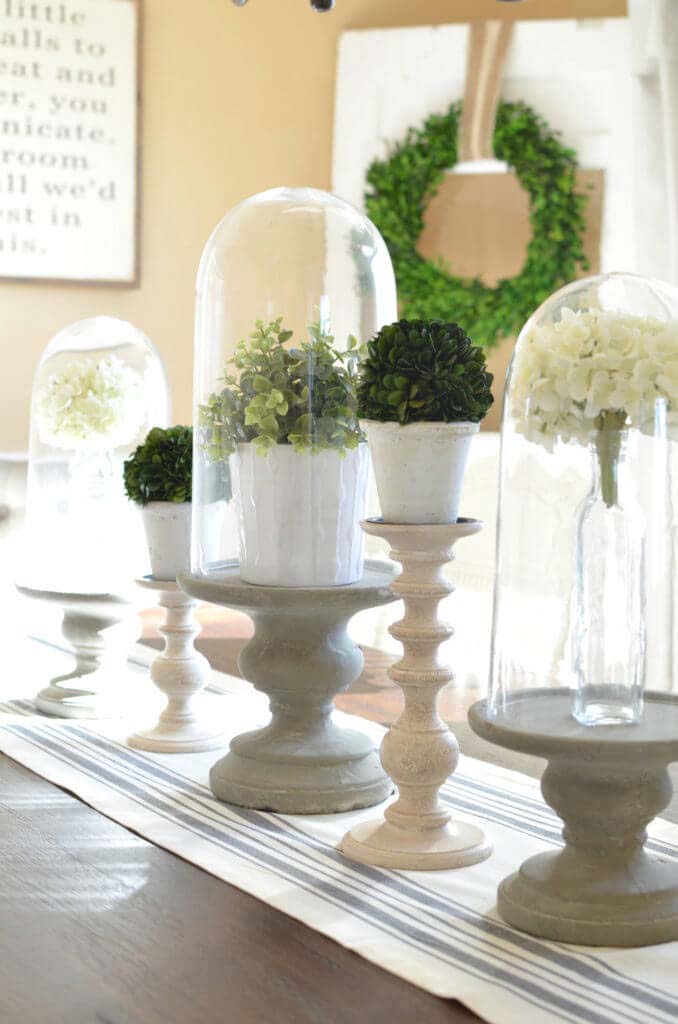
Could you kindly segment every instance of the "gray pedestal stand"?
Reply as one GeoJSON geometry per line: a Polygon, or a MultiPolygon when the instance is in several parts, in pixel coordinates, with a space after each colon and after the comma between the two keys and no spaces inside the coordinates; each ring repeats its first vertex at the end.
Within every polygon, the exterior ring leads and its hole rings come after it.
{"type": "Polygon", "coordinates": [[[243,677],[270,698],[271,722],[263,729],[240,735],[231,741],[229,753],[211,768],[210,788],[218,799],[237,805],[286,813],[330,813],[374,805],[387,797],[393,788],[390,780],[382,769],[377,752],[367,735],[338,726],[332,716],[333,698],[359,675],[363,664],[362,652],[348,637],[347,626],[352,616],[361,610],[396,600],[388,589],[392,574],[367,568],[361,581],[346,587],[294,588],[259,586],[243,583],[236,568],[224,571],[217,580],[189,575],[178,577],[182,588],[193,597],[246,612],[254,622],[255,635],[240,654],[239,665],[243,677]]]}
{"type": "Polygon", "coordinates": [[[490,715],[485,700],[471,707],[470,722],[474,732],[497,745],[546,758],[549,762],[542,779],[543,797],[564,821],[565,848],[529,858],[517,872],[503,881],[498,892],[498,911],[507,922],[522,930],[544,938],[587,945],[640,946],[678,939],[678,864],[645,852],[646,825],[669,804],[673,790],[666,766],[678,759],[678,698],[656,693],[647,694],[644,716],[639,725],[587,727],[577,723],[570,713],[570,694],[565,690],[516,691],[499,714],[490,715]]]}
{"type": "Polygon", "coordinates": [[[28,597],[56,604],[63,609],[62,636],[75,653],[76,665],[72,672],[55,677],[37,695],[35,702],[37,709],[46,714],[64,718],[89,719],[112,717],[121,712],[116,702],[118,685],[125,671],[129,649],[139,635],[139,623],[133,603],[122,595],[82,595],[45,591],[19,586],[18,591],[28,597]]]}

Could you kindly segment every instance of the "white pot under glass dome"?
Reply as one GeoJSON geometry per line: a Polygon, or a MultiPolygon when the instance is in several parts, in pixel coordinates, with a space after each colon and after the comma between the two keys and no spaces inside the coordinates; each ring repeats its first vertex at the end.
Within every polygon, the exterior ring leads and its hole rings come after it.
{"type": "Polygon", "coordinates": [[[97,317],[75,323],[60,331],[47,346],[35,372],[32,395],[30,446],[23,557],[17,583],[36,591],[81,595],[117,593],[145,570],[147,560],[142,527],[137,512],[124,493],[122,469],[125,458],[140,444],[151,427],[168,425],[169,397],[165,368],[152,342],[132,324],[112,317],[97,317]]]}
{"type": "Polygon", "coordinates": [[[665,765],[678,758],[678,710],[676,680],[676,530],[678,463],[678,292],[668,285],[633,275],[611,274],[574,282],[543,303],[521,332],[508,375],[503,420],[492,663],[489,697],[470,711],[475,731],[501,745],[549,759],[542,786],[546,799],[566,822],[564,851],[535,856],[500,886],[499,911],[514,925],[553,939],[599,944],[636,945],[678,937],[678,871],[643,852],[645,824],[668,803],[671,788],[665,765]]]}
{"type": "Polygon", "coordinates": [[[383,240],[370,221],[344,201],[318,190],[278,188],[250,198],[231,211],[216,228],[203,253],[197,285],[195,423],[192,572],[214,578],[237,563],[243,581],[270,586],[339,586],[354,583],[361,577],[363,565],[360,519],[364,515],[368,475],[368,449],[357,419],[355,384],[358,346],[396,315],[395,285],[390,259],[383,240]],[[214,530],[214,506],[218,507],[222,526],[214,530]]]}
{"type": "Polygon", "coordinates": [[[333,697],[360,675],[364,657],[346,630],[354,613],[395,600],[388,587],[393,573],[363,562],[361,520],[365,513],[369,467],[367,444],[357,419],[356,375],[360,345],[396,316],[395,283],[390,258],[378,230],[358,211],[333,195],[310,189],[279,188],[247,199],[225,216],[206,245],[198,274],[195,355],[192,571],[178,580],[192,596],[246,612],[254,622],[254,635],[239,655],[242,676],[269,696],[272,719],[266,727],[233,738],[229,752],[210,769],[212,793],[228,803],[288,813],[326,813],[377,804],[391,792],[392,783],[382,768],[371,738],[340,726],[333,718],[333,697]]]}

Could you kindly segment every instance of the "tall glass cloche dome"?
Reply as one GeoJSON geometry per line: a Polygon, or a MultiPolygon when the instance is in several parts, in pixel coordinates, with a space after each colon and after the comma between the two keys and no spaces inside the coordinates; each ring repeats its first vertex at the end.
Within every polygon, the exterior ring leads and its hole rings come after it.
{"type": "Polygon", "coordinates": [[[583,726],[634,724],[642,718],[644,689],[675,691],[676,515],[678,492],[678,292],[667,284],[628,274],[610,274],[576,281],[554,294],[534,314],[520,334],[508,376],[503,418],[493,649],[488,715],[518,730],[532,728],[536,698],[558,694],[571,719],[583,726]]]}
{"type": "Polygon", "coordinates": [[[131,323],[103,315],[75,323],[60,331],[46,347],[34,376],[31,411],[31,427],[24,550],[18,583],[31,589],[55,593],[100,594],[115,593],[145,570],[146,558],[139,515],[124,494],[122,469],[124,460],[144,438],[151,426],[167,426],[170,412],[169,391],[164,365],[152,342],[131,323]]]}
{"type": "Polygon", "coordinates": [[[192,573],[217,579],[239,567],[240,577],[247,583],[275,586],[332,586],[353,583],[362,575],[362,533],[358,523],[364,512],[369,469],[367,446],[358,423],[355,384],[359,347],[396,315],[395,280],[387,249],[376,227],[351,205],[328,193],[306,188],[279,188],[248,198],[225,216],[207,243],[198,274],[196,322],[192,573]]]}

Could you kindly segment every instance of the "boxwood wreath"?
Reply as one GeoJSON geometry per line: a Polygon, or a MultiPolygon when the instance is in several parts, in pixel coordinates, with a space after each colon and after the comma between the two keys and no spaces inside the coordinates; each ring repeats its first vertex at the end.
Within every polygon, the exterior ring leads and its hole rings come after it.
{"type": "Polygon", "coordinates": [[[559,287],[575,278],[579,270],[589,267],[583,249],[586,196],[576,191],[576,153],[562,144],[541,116],[523,102],[499,103],[493,141],[494,155],[511,166],[529,198],[532,235],[523,267],[515,277],[503,279],[494,287],[487,286],[479,278],[465,279],[452,274],[442,260],[426,261],[415,248],[423,229],[425,209],[438,190],[447,169],[457,164],[457,143],[461,104],[455,101],[445,113],[430,116],[421,128],[411,128],[386,160],[372,162],[367,174],[366,211],[381,232],[392,256],[401,302],[401,315],[409,319],[455,320],[462,323],[473,342],[492,348],[500,338],[516,334],[538,305],[559,287]]]}

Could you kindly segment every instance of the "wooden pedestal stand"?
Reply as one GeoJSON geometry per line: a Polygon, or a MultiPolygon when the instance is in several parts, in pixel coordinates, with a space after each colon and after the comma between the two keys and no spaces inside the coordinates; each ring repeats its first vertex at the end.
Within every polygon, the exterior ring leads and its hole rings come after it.
{"type": "Polygon", "coordinates": [[[228,803],[289,814],[330,813],[375,805],[392,793],[392,783],[383,770],[372,741],[364,732],[343,727],[333,716],[333,698],[360,675],[364,656],[346,632],[350,620],[357,612],[396,600],[388,587],[393,574],[367,565],[362,579],[353,585],[329,587],[279,587],[249,584],[240,579],[238,567],[225,568],[216,579],[184,574],[178,578],[184,590],[205,601],[244,611],[254,622],[255,634],[239,655],[240,674],[269,697],[271,721],[263,728],[236,736],[230,743],[230,751],[211,768],[210,785],[215,797],[228,803]]]}
{"type": "Polygon", "coordinates": [[[564,847],[531,856],[499,886],[497,908],[502,917],[514,927],[549,940],[587,945],[633,947],[678,940],[678,866],[672,858],[645,848],[648,824],[670,803],[673,786],[666,766],[678,760],[678,697],[646,690],[643,717],[638,724],[589,727],[578,723],[571,714],[571,691],[555,687],[509,693],[503,705],[492,712],[485,700],[470,709],[469,721],[476,734],[504,748],[545,758],[548,762],[542,778],[543,797],[564,822],[564,847]]]}
{"type": "Polygon", "coordinates": [[[139,622],[132,602],[125,596],[109,594],[73,594],[39,590],[18,585],[18,591],[28,597],[56,604],[63,610],[62,633],[64,639],[74,652],[77,663],[71,672],[54,677],[37,695],[35,700],[36,708],[43,713],[56,717],[74,719],[93,719],[116,717],[121,713],[119,698],[120,680],[127,671],[127,660],[130,648],[139,635],[139,622]]]}
{"type": "Polygon", "coordinates": [[[481,522],[463,519],[453,524],[429,525],[397,525],[371,519],[362,524],[366,532],[384,539],[391,545],[391,557],[402,564],[403,572],[391,586],[391,591],[405,602],[405,617],[390,628],[391,635],[402,642],[405,656],[389,670],[389,676],[402,688],[404,696],[404,711],[381,743],[381,763],[398,787],[399,798],[387,808],[384,817],[356,825],[343,839],[339,849],[350,859],[384,867],[418,870],[454,868],[483,861],[492,850],[480,828],[451,819],[451,813],[439,802],[439,789],[458,764],[458,742],[437,714],[437,691],[454,677],[452,670],[440,660],[439,647],[454,631],[438,617],[439,602],[455,588],[443,577],[443,568],[453,557],[452,549],[458,540],[481,530],[481,522]]]}
{"type": "Polygon", "coordinates": [[[209,679],[210,666],[206,658],[194,649],[194,640],[201,628],[194,621],[193,612],[197,603],[174,582],[145,577],[136,581],[139,586],[158,592],[158,604],[165,609],[164,623],[157,628],[165,639],[164,651],[153,660],[150,669],[150,678],[167,697],[167,705],[153,728],[135,733],[127,739],[130,746],[148,751],[169,753],[196,752],[214,749],[225,745],[225,738],[219,729],[202,721],[196,712],[195,699],[209,679]]]}

